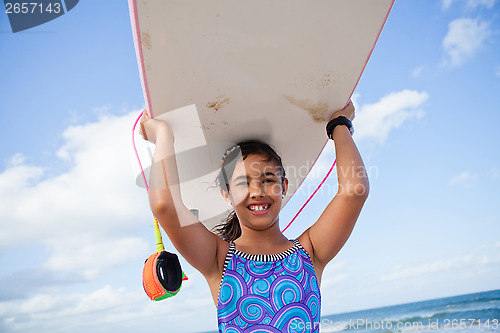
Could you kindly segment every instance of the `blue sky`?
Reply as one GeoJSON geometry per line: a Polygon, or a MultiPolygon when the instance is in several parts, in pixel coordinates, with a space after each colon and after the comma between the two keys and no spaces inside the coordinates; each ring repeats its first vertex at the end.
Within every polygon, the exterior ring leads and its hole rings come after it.
{"type": "MultiPolygon", "coordinates": [[[[174,332],[198,332],[216,329],[216,312],[203,277],[182,260],[183,268],[190,278],[176,297],[160,302],[149,302],[142,289],[140,276],[144,259],[154,250],[150,215],[145,192],[136,186],[129,134],[133,121],[144,105],[126,1],[81,1],[72,11],[48,23],[13,35],[6,14],[0,14],[1,91],[0,212],[0,332],[111,331],[132,332],[166,326],[174,332]]],[[[357,110],[355,138],[370,174],[371,194],[350,239],[322,276],[322,315],[500,288],[500,158],[498,152],[500,137],[500,3],[494,0],[463,0],[423,1],[397,1],[354,95],[357,110]]],[[[315,220],[329,201],[327,195],[317,195],[286,233],[289,238],[295,237],[315,220]]],[[[284,225],[307,198],[296,196],[284,210],[280,219],[284,225]]],[[[321,167],[330,164],[333,154],[329,149],[317,165],[321,167]]],[[[335,176],[325,184],[335,188],[335,176]]],[[[313,185],[319,176],[309,179],[313,185]]]]}

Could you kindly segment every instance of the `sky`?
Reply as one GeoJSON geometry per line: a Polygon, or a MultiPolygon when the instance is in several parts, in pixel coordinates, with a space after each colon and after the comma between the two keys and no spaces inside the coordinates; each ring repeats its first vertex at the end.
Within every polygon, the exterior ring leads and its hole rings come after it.
{"type": "MultiPolygon", "coordinates": [[[[216,312],[205,279],[181,258],[188,279],[177,296],[160,302],[149,301],[142,288],[141,275],[144,261],[154,250],[151,218],[145,190],[136,186],[130,134],[133,122],[145,106],[136,59],[127,2],[123,0],[94,1],[81,1],[74,9],[54,20],[22,32],[12,33],[5,12],[0,13],[0,104],[1,120],[0,145],[0,332],[132,332],[162,328],[174,332],[198,332],[216,330],[216,312]]],[[[355,139],[370,176],[370,194],[348,243],[324,270],[322,282],[322,316],[326,315],[500,288],[500,159],[498,151],[500,140],[500,2],[495,0],[397,1],[353,96],[356,108],[355,139]]],[[[285,234],[293,239],[314,222],[332,198],[320,190],[285,234]]],[[[314,188],[335,157],[330,145],[324,152],[307,184],[314,188]]],[[[308,197],[304,195],[292,198],[279,217],[283,227],[308,197]]],[[[324,188],[336,188],[336,176],[331,174],[324,188]]],[[[172,244],[164,237],[167,250],[174,251],[172,244]]]]}

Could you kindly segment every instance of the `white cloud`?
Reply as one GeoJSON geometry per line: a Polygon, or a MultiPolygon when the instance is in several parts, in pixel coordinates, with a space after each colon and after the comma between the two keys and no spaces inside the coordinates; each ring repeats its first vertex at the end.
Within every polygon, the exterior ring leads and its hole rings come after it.
{"type": "Polygon", "coordinates": [[[349,278],[350,274],[346,272],[347,262],[332,262],[326,266],[322,274],[322,278],[321,285],[322,293],[327,291],[332,292],[332,288],[337,289],[341,289],[344,284],[349,278]]]}
{"type": "Polygon", "coordinates": [[[8,166],[15,166],[20,165],[24,163],[26,159],[24,155],[21,153],[17,153],[13,155],[8,162],[8,166]]]}
{"type": "Polygon", "coordinates": [[[495,180],[500,179],[500,168],[493,168],[489,170],[488,175],[491,180],[495,180]]]}
{"type": "Polygon", "coordinates": [[[385,141],[391,131],[399,127],[407,120],[423,117],[424,113],[422,106],[427,100],[429,96],[426,92],[420,92],[412,90],[402,90],[404,91],[395,92],[388,94],[375,103],[362,105],[358,110],[354,121],[355,135],[356,139],[370,139],[375,140],[381,143],[385,141]]]}
{"type": "Polygon", "coordinates": [[[421,77],[425,69],[425,66],[422,65],[422,66],[417,67],[413,69],[411,75],[413,76],[411,77],[417,78],[421,77]]]}
{"type": "Polygon", "coordinates": [[[480,272],[481,268],[488,267],[486,268],[495,267],[500,263],[500,256],[496,251],[492,251],[483,255],[478,253],[471,255],[467,255],[462,257],[458,257],[447,259],[442,259],[427,263],[424,263],[416,265],[400,265],[393,267],[391,272],[380,277],[381,282],[392,282],[400,280],[408,281],[408,280],[422,276],[426,276],[428,277],[437,274],[449,273],[458,276],[456,272],[461,273],[465,276],[470,275],[471,272],[480,272]]]}
{"type": "Polygon", "coordinates": [[[27,165],[22,154],[15,154],[10,160],[8,167],[0,175],[0,226],[3,231],[0,235],[0,250],[14,245],[41,244],[50,250],[45,266],[47,269],[59,270],[66,266],[69,270],[76,265],[89,277],[94,276],[104,268],[121,262],[117,253],[118,249],[128,249],[128,259],[147,254],[146,244],[144,240],[130,236],[131,232],[147,227],[152,218],[148,208],[146,193],[135,185],[135,176],[130,165],[130,128],[139,111],[123,116],[113,116],[101,114],[99,121],[83,125],[69,127],[63,132],[64,144],[57,153],[58,157],[70,162],[71,167],[63,173],[55,176],[47,176],[43,167],[27,165]]]}
{"type": "Polygon", "coordinates": [[[474,9],[477,7],[479,7],[483,6],[489,9],[493,7],[495,4],[496,0],[467,0],[466,4],[467,8],[474,9]]]}
{"type": "Polygon", "coordinates": [[[412,278],[424,275],[452,269],[460,269],[472,265],[472,257],[470,256],[460,258],[456,258],[449,260],[439,260],[434,262],[413,266],[397,266],[393,268],[391,273],[384,275],[380,277],[380,281],[384,282],[388,282],[392,281],[412,278]]]}
{"type": "Polygon", "coordinates": [[[470,181],[477,178],[477,175],[474,175],[469,172],[469,171],[465,171],[457,175],[450,180],[450,185],[454,185],[465,184],[465,185],[470,184],[470,181]]]}
{"type": "Polygon", "coordinates": [[[97,325],[106,323],[111,315],[118,315],[121,311],[123,320],[136,317],[139,307],[133,305],[144,303],[144,299],[139,292],[128,292],[123,288],[113,288],[107,285],[87,294],[80,293],[58,294],[39,294],[20,302],[1,303],[0,314],[8,318],[6,326],[17,331],[49,331],[56,332],[73,331],[84,328],[88,329],[90,325],[97,325]],[[99,316],[94,315],[99,312],[99,316]]]}
{"type": "Polygon", "coordinates": [[[474,56],[475,53],[479,50],[486,40],[491,34],[490,23],[477,19],[462,18],[452,21],[449,25],[448,32],[443,41],[443,47],[445,54],[444,64],[452,66],[458,66],[474,56]]]}
{"type": "MultiPolygon", "coordinates": [[[[28,165],[23,154],[16,154],[10,158],[7,167],[0,175],[0,250],[13,252],[16,247],[28,246],[37,249],[44,258],[40,263],[31,258],[23,258],[21,265],[3,267],[0,281],[7,282],[9,288],[19,288],[10,292],[2,290],[0,294],[0,331],[75,332],[89,332],[98,330],[128,332],[141,331],[143,325],[155,327],[168,323],[168,329],[177,332],[202,331],[208,327],[216,328],[215,309],[210,292],[201,275],[180,258],[189,280],[184,282],[179,296],[160,302],[151,302],[141,288],[141,265],[154,248],[152,222],[146,192],[135,184],[136,176],[130,164],[131,147],[130,138],[131,127],[140,110],[121,116],[106,115],[106,107],[95,110],[100,114],[98,121],[68,128],[63,133],[64,144],[56,153],[56,164],[60,159],[70,166],[62,174],[50,176],[42,166],[28,165]],[[148,239],[137,236],[145,232],[148,239]],[[132,291],[123,286],[133,285],[132,291]]],[[[173,249],[165,236],[165,247],[173,249]]],[[[14,259],[0,258],[7,262],[14,259]]]]}
{"type": "Polygon", "coordinates": [[[442,0],[442,10],[446,10],[449,9],[449,8],[451,5],[453,1],[454,0],[442,0]]]}
{"type": "MultiPolygon", "coordinates": [[[[178,296],[159,302],[150,301],[142,289],[129,290],[125,288],[106,285],[93,289],[88,292],[76,291],[61,293],[41,293],[20,301],[0,302],[0,319],[9,331],[42,332],[83,332],[104,331],[139,332],[144,327],[156,327],[167,324],[168,331],[177,332],[187,332],[202,331],[211,326],[216,329],[215,315],[215,308],[207,287],[200,281],[196,281],[198,288],[189,280],[184,283],[178,296]]],[[[196,276],[190,274],[190,279],[196,276]]]]}
{"type": "MultiPolygon", "coordinates": [[[[44,172],[43,168],[33,166],[29,166],[22,164],[24,158],[17,154],[11,158],[9,163],[11,166],[2,173],[0,175],[0,199],[4,194],[6,200],[9,193],[15,193],[16,188],[23,188],[30,187],[30,183],[37,181],[42,176],[44,172]]],[[[6,204],[4,208],[5,209],[9,208],[6,204]]],[[[5,204],[9,201],[2,201],[5,204]]],[[[0,212],[1,215],[3,212],[3,208],[0,212]]]]}
{"type": "MultiPolygon", "coordinates": [[[[497,0],[466,0],[465,3],[466,8],[471,10],[476,8],[479,7],[483,6],[489,9],[493,7],[495,5],[496,1],[497,0]]],[[[456,0],[442,0],[442,9],[443,11],[447,10],[451,7],[452,3],[456,2],[456,0]]]]}
{"type": "MultiPolygon", "coordinates": [[[[355,130],[355,139],[375,139],[381,143],[386,139],[391,131],[399,127],[406,121],[413,118],[418,118],[422,117],[424,113],[420,106],[428,99],[427,93],[408,90],[403,91],[390,93],[382,98],[374,104],[366,104],[358,106],[357,102],[360,98],[359,94],[355,94],[352,98],[353,102],[356,107],[356,115],[353,123],[355,130]]],[[[331,168],[335,158],[335,149],[334,144],[330,139],[327,143],[324,149],[307,176],[308,185],[312,183],[313,187],[301,188],[306,193],[312,193],[323,179],[331,168]]],[[[335,167],[329,177],[332,177],[336,172],[335,167]]]]}
{"type": "Polygon", "coordinates": [[[143,238],[126,238],[96,242],[89,239],[75,239],[70,243],[62,242],[62,244],[56,243],[51,244],[51,249],[53,254],[44,264],[44,268],[55,271],[73,271],[77,270],[82,272],[85,278],[90,279],[96,276],[101,270],[111,265],[116,265],[127,262],[140,256],[147,257],[149,247],[143,238]],[[127,255],[123,255],[126,248],[127,255]]]}

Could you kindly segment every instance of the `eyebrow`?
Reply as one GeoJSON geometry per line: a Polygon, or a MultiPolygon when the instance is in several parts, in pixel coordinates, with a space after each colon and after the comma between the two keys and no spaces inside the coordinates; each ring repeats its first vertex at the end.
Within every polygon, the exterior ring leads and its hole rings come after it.
{"type": "MultiPolygon", "coordinates": [[[[249,178],[250,177],[246,175],[242,175],[237,177],[234,179],[234,183],[235,182],[241,179],[241,180],[245,180],[249,178]]],[[[271,172],[266,172],[262,174],[260,175],[263,176],[261,175],[265,176],[272,176],[277,177],[276,174],[275,174],[271,172]]]]}

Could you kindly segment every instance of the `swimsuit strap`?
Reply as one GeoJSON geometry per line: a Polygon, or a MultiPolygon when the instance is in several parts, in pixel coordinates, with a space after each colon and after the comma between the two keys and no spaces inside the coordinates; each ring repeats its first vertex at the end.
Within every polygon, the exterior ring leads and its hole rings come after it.
{"type": "Polygon", "coordinates": [[[265,262],[269,262],[281,260],[285,258],[291,254],[299,249],[299,246],[295,243],[294,242],[294,246],[287,250],[283,252],[276,254],[264,254],[262,255],[250,254],[240,251],[236,249],[235,248],[234,253],[240,257],[244,258],[248,260],[265,262]]]}
{"type": "Polygon", "coordinates": [[[305,250],[301,244],[297,239],[292,239],[291,241],[295,243],[297,247],[301,249],[307,256],[311,262],[312,264],[312,259],[307,250],[305,250]]]}
{"type": "Polygon", "coordinates": [[[230,244],[229,249],[226,255],[225,261],[224,262],[224,266],[222,275],[224,277],[227,266],[228,265],[231,258],[235,252],[235,245],[232,241],[231,243],[230,241],[229,246],[230,244]]]}

